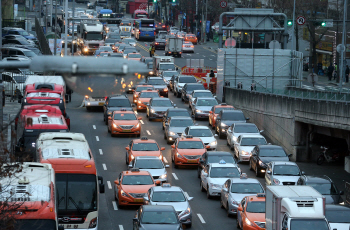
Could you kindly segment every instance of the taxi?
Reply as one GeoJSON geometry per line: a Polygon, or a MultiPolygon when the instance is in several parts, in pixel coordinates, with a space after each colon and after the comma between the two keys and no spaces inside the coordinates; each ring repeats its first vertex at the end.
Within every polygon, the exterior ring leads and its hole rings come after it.
{"type": "Polygon", "coordinates": [[[158,90],[148,89],[146,90],[142,90],[140,93],[137,103],[137,111],[142,111],[147,109],[147,104],[149,104],[150,100],[155,97],[158,98],[160,97],[159,92],[158,90]]]}
{"type": "Polygon", "coordinates": [[[146,137],[141,137],[141,139],[136,139],[131,141],[127,147],[125,147],[126,151],[126,164],[129,165],[131,161],[135,159],[135,157],[140,156],[155,156],[159,157],[159,159],[163,160],[163,156],[161,151],[165,150],[164,146],[160,148],[159,147],[158,143],[154,140],[153,139],[149,139],[146,137]]]}
{"type": "Polygon", "coordinates": [[[122,109],[119,111],[114,111],[110,117],[108,117],[108,131],[111,135],[111,136],[123,134],[130,134],[140,136],[141,132],[141,125],[139,121],[139,120],[143,119],[140,117],[136,117],[135,113],[132,111],[126,111],[126,109],[122,109]]]}
{"type": "Polygon", "coordinates": [[[252,196],[245,196],[239,205],[237,215],[237,226],[238,230],[240,228],[244,230],[265,230],[266,226],[265,217],[265,194],[259,194],[252,196]]]}
{"type": "Polygon", "coordinates": [[[171,147],[171,154],[172,160],[174,163],[175,168],[178,168],[178,166],[185,165],[189,165],[189,166],[193,165],[197,166],[199,164],[199,160],[201,156],[205,153],[207,148],[210,148],[210,146],[205,146],[200,138],[195,138],[191,136],[187,135],[189,136],[178,138],[177,138],[175,142],[171,147]]]}
{"type": "Polygon", "coordinates": [[[134,91],[133,94],[133,103],[137,104],[138,98],[140,94],[141,91],[150,89],[153,90],[154,90],[154,87],[151,85],[145,84],[141,84],[143,85],[138,85],[136,86],[134,91]]]}
{"type": "Polygon", "coordinates": [[[198,40],[197,42],[197,37],[193,34],[186,34],[184,40],[187,41],[194,43],[192,44],[197,44],[198,40]]]}
{"type": "Polygon", "coordinates": [[[144,197],[147,193],[150,188],[162,183],[159,181],[154,181],[150,173],[146,171],[141,171],[135,168],[128,171],[124,171],[119,175],[118,179],[114,181],[115,186],[114,187],[114,196],[119,208],[128,205],[142,205],[144,201],[144,197]]]}
{"type": "Polygon", "coordinates": [[[232,110],[236,109],[232,106],[225,103],[221,103],[221,104],[213,106],[211,110],[210,112],[209,110],[209,126],[212,126],[212,129],[214,129],[216,125],[216,119],[221,110],[227,109],[228,110],[232,110]]]}

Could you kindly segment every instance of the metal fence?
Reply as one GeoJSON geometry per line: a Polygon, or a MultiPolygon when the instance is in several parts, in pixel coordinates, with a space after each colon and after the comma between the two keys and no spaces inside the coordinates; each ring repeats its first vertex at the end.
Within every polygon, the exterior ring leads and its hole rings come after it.
{"type": "Polygon", "coordinates": [[[1,80],[4,87],[5,94],[5,98],[6,100],[15,101],[19,99],[23,96],[23,94],[25,87],[25,81],[28,75],[33,75],[34,73],[28,70],[19,70],[21,71],[9,72],[2,72],[2,78],[1,80]]]}
{"type": "Polygon", "coordinates": [[[41,50],[44,55],[52,55],[49,45],[42,28],[38,19],[39,18],[35,18],[35,29],[37,36],[38,42],[39,40],[39,45],[41,50]]]}
{"type": "Polygon", "coordinates": [[[13,27],[25,29],[25,20],[11,19],[2,19],[2,25],[3,29],[5,27],[13,27]]]}

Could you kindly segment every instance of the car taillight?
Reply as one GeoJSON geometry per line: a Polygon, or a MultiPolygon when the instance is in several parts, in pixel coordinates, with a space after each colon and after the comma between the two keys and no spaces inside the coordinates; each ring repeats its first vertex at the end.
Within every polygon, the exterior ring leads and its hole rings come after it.
{"type": "Polygon", "coordinates": [[[194,48],[193,44],[191,47],[192,48],[194,48]]]}
{"type": "Polygon", "coordinates": [[[165,28],[165,25],[161,26],[164,28],[165,28]]]}
{"type": "Polygon", "coordinates": [[[157,45],[160,44],[156,42],[155,44],[157,45]]]}
{"type": "Polygon", "coordinates": [[[107,98],[108,97],[105,97],[105,101],[107,98]]]}
{"type": "Polygon", "coordinates": [[[139,34],[141,34],[141,31],[139,31],[139,34]]]}
{"type": "Polygon", "coordinates": [[[154,37],[156,34],[156,32],[154,32],[154,37]]]}

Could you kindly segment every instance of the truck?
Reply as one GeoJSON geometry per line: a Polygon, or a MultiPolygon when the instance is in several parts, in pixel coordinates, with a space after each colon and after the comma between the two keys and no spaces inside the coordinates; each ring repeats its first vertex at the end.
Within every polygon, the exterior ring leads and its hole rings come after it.
{"type": "Polygon", "coordinates": [[[166,40],[165,51],[165,56],[174,56],[181,57],[182,53],[182,50],[183,40],[184,39],[173,36],[169,36],[166,40]]]}
{"type": "Polygon", "coordinates": [[[169,70],[177,70],[174,63],[174,59],[173,57],[161,56],[154,56],[153,59],[153,72],[155,75],[159,75],[161,72],[169,70]]]}
{"type": "Polygon", "coordinates": [[[84,55],[92,55],[99,47],[104,45],[103,34],[104,28],[102,24],[100,22],[96,21],[97,22],[81,22],[79,26],[78,24],[77,31],[78,29],[77,38],[77,44],[79,44],[81,50],[84,55]]]}
{"type": "Polygon", "coordinates": [[[329,224],[325,217],[325,198],[320,193],[310,186],[267,186],[266,193],[266,214],[265,218],[266,222],[266,230],[309,230],[313,229],[322,230],[330,230],[329,224]]]}

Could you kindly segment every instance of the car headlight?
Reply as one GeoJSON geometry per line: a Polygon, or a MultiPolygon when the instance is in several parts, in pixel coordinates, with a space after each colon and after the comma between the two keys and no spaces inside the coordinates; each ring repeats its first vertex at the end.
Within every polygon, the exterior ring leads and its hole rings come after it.
{"type": "Polygon", "coordinates": [[[252,226],[252,222],[247,218],[245,218],[245,223],[248,225],[252,226]]]}
{"type": "Polygon", "coordinates": [[[213,145],[217,145],[217,141],[216,140],[214,141],[209,144],[210,146],[213,145]]]}
{"type": "Polygon", "coordinates": [[[221,189],[222,186],[218,184],[214,184],[210,183],[211,188],[214,189],[221,189]]]}
{"type": "Polygon", "coordinates": [[[110,115],[112,114],[112,111],[108,111],[107,114],[110,115]]]}
{"type": "Polygon", "coordinates": [[[191,209],[189,206],[187,209],[181,212],[179,216],[181,217],[185,215],[189,215],[191,213],[191,209]]]}
{"type": "Polygon", "coordinates": [[[135,158],[132,153],[130,156],[132,160],[135,158]]]}
{"type": "Polygon", "coordinates": [[[259,161],[259,165],[263,167],[267,165],[264,163],[263,163],[260,159],[259,161]]]}
{"type": "Polygon", "coordinates": [[[152,75],[153,75],[153,71],[150,71],[149,74],[152,75]]]}
{"type": "Polygon", "coordinates": [[[164,174],[159,177],[162,179],[166,179],[167,178],[167,174],[164,174]]]}
{"type": "Polygon", "coordinates": [[[155,110],[153,109],[150,110],[151,113],[155,113],[155,110]]]}
{"type": "Polygon", "coordinates": [[[237,201],[233,200],[232,199],[232,204],[235,205],[237,205],[238,207],[239,203],[237,201]]]}
{"type": "Polygon", "coordinates": [[[242,151],[241,154],[244,155],[249,155],[251,154],[245,151],[242,151]]]}
{"type": "Polygon", "coordinates": [[[87,52],[88,50],[88,48],[84,48],[84,51],[87,52]]]}
{"type": "Polygon", "coordinates": [[[159,159],[162,160],[163,158],[163,156],[161,155],[159,155],[159,159]]]}
{"type": "Polygon", "coordinates": [[[127,197],[131,197],[129,195],[122,190],[121,191],[121,196],[127,197]]]}
{"type": "Polygon", "coordinates": [[[32,147],[35,147],[36,145],[36,143],[34,141],[32,144],[32,147]]]}
{"type": "Polygon", "coordinates": [[[140,127],[140,123],[138,123],[135,128],[139,128],[140,127]]]}
{"type": "Polygon", "coordinates": [[[139,99],[137,102],[138,104],[142,104],[142,103],[139,99]]]}
{"type": "Polygon", "coordinates": [[[226,127],[227,125],[225,123],[221,123],[221,127],[226,127]]]}
{"type": "Polygon", "coordinates": [[[177,158],[184,158],[182,155],[177,152],[176,155],[177,158]]]}
{"type": "Polygon", "coordinates": [[[237,142],[237,138],[238,137],[234,136],[232,137],[233,141],[237,142]]]}
{"type": "Polygon", "coordinates": [[[202,113],[202,111],[197,109],[196,110],[197,113],[202,113]]]}
{"type": "Polygon", "coordinates": [[[112,127],[117,128],[117,125],[115,124],[112,125],[114,126],[112,127]]]}
{"type": "Polygon", "coordinates": [[[169,135],[176,135],[176,133],[171,131],[170,130],[169,135]]]}
{"type": "Polygon", "coordinates": [[[280,182],[278,179],[273,179],[273,183],[277,185],[281,183],[280,182]]]}
{"type": "Polygon", "coordinates": [[[168,91],[168,88],[164,88],[163,91],[166,92],[168,91]]]}

